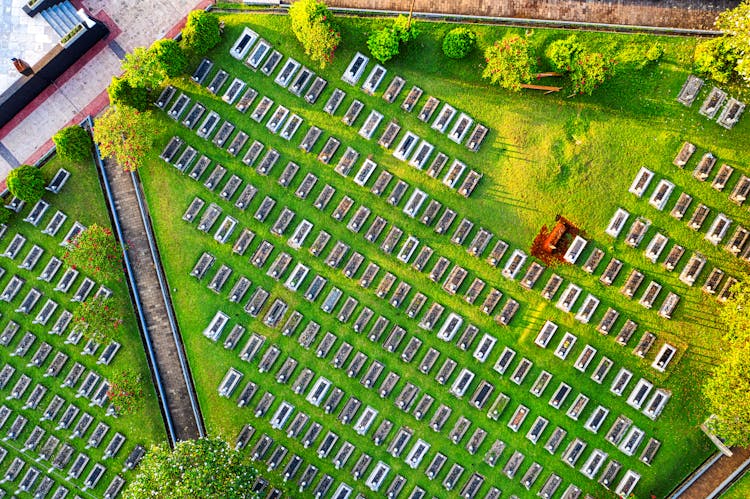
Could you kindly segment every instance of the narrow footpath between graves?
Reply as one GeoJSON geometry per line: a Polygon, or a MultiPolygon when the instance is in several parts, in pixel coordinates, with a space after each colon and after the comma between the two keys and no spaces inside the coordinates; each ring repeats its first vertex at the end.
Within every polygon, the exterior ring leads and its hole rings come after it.
{"type": "Polygon", "coordinates": [[[722,455],[717,459],[710,459],[705,466],[700,468],[683,482],[676,491],[669,496],[670,499],[703,499],[719,497],[735,477],[735,473],[748,464],[750,457],[750,448],[732,447],[733,456],[722,455]]]}
{"type": "Polygon", "coordinates": [[[142,197],[135,189],[140,189],[136,175],[123,171],[119,165],[109,161],[105,163],[105,172],[111,189],[115,214],[119,221],[134,275],[135,284],[141,303],[147,332],[150,337],[158,370],[154,377],[160,377],[163,388],[162,409],[168,413],[166,417],[171,442],[198,438],[204,435],[205,431],[181,339],[172,310],[166,281],[163,277],[160,260],[152,235],[150,219],[142,197]]]}

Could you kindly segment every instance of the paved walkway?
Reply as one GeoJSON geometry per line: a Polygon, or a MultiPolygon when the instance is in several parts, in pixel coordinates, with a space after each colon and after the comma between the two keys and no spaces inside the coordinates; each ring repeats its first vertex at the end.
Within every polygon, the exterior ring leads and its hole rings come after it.
{"type": "Polygon", "coordinates": [[[732,448],[733,456],[730,457],[723,455],[714,463],[703,472],[688,488],[679,491],[670,497],[670,499],[703,499],[717,497],[721,490],[725,485],[725,481],[746,461],[750,458],[750,448],[736,448],[732,448]]]}
{"type": "Polygon", "coordinates": [[[165,403],[174,424],[175,436],[178,441],[198,438],[200,433],[190,398],[190,389],[188,383],[192,384],[189,372],[185,373],[181,367],[180,356],[181,345],[177,344],[168,319],[167,305],[164,301],[148,240],[131,175],[112,162],[106,162],[106,172],[112,189],[116,214],[120,221],[129,256],[135,274],[134,279],[142,304],[148,331],[151,338],[158,367],[165,391],[165,403]]]}
{"type": "Polygon", "coordinates": [[[77,8],[84,7],[94,17],[105,23],[111,30],[110,36],[95,46],[75,65],[67,71],[12,121],[0,130],[0,180],[5,178],[10,169],[22,163],[31,163],[51,148],[51,137],[61,128],[81,121],[88,115],[95,115],[108,104],[106,89],[112,77],[121,73],[120,65],[123,54],[139,46],[147,46],[157,39],[176,34],[181,28],[188,13],[195,8],[202,8],[209,4],[211,0],[131,0],[123,1],[101,0],[72,0],[77,8]]]}
{"type": "MultiPolygon", "coordinates": [[[[667,27],[693,29],[713,29],[713,23],[717,15],[722,11],[737,5],[740,0],[717,0],[706,2],[699,0],[665,0],[661,1],[645,0],[414,0],[414,12],[534,19],[667,27]]],[[[412,0],[328,0],[329,6],[363,9],[409,11],[412,0]]]]}

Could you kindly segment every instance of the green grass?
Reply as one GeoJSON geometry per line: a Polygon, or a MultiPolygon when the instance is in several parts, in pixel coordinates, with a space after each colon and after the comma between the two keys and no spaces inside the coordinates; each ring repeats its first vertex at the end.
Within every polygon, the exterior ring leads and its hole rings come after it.
{"type": "MultiPolygon", "coordinates": [[[[4,390],[3,398],[8,394],[22,373],[32,376],[33,382],[20,400],[3,401],[14,413],[3,429],[3,437],[18,413],[23,414],[29,421],[18,439],[1,444],[11,453],[3,460],[3,471],[7,468],[37,423],[47,431],[37,450],[24,452],[22,456],[27,464],[17,480],[1,485],[9,494],[15,491],[27,467],[32,465],[44,471],[51,465],[47,462],[33,463],[48,435],[54,434],[63,442],[68,442],[79,451],[87,453],[92,458],[79,480],[65,482],[66,470],[50,474],[55,480],[83,497],[102,496],[115,474],[120,473],[126,456],[137,443],[147,445],[165,440],[165,433],[136,321],[124,279],[103,283],[113,291],[114,305],[120,308],[124,321],[118,341],[123,345],[110,366],[95,365],[101,348],[94,357],[81,355],[85,340],[77,346],[64,344],[67,334],[56,336],[48,333],[63,309],[75,312],[75,305],[68,301],[84,278],[80,275],[67,295],[52,290],[67,266],[63,266],[51,284],[36,279],[53,254],[59,257],[65,252],[59,243],[77,219],[86,226],[95,223],[106,227],[110,225],[101,189],[93,162],[82,164],[72,164],[55,157],[41,168],[48,182],[61,166],[73,174],[60,193],[55,195],[45,191],[44,199],[52,204],[37,228],[22,220],[32,209],[33,204],[27,204],[19,215],[13,215],[7,232],[0,242],[4,249],[17,231],[28,239],[15,261],[3,258],[0,264],[6,271],[0,282],[0,288],[4,288],[14,273],[26,279],[26,284],[11,304],[3,303],[0,327],[4,328],[11,319],[22,326],[10,345],[0,350],[0,361],[14,366],[17,370],[4,390]],[[61,383],[74,362],[78,362],[106,377],[119,370],[132,369],[143,377],[146,387],[145,401],[137,413],[116,418],[105,416],[105,408],[89,407],[87,400],[75,398],[77,388],[61,388],[61,383]],[[77,405],[83,413],[88,412],[96,418],[83,439],[67,439],[72,430],[54,430],[62,410],[56,420],[38,423],[38,419],[54,395],[60,395],[68,402],[77,405]],[[96,488],[87,492],[78,489],[97,460],[109,469],[96,488]],[[14,311],[31,287],[39,288],[45,294],[29,316],[14,311]],[[16,268],[34,243],[44,247],[45,253],[32,272],[16,268]],[[115,432],[123,433],[128,439],[115,459],[101,461],[104,449],[115,432]],[[111,429],[98,449],[85,449],[87,440],[99,420],[109,424],[111,429]],[[58,351],[66,352],[70,357],[58,378],[44,378],[43,374],[58,351]],[[41,233],[57,209],[63,210],[69,217],[54,238],[41,233]],[[31,323],[50,296],[60,305],[46,325],[35,325],[31,323]],[[49,390],[35,410],[21,408],[37,382],[44,384],[49,390]],[[42,341],[52,344],[54,350],[39,368],[26,366],[42,341]],[[37,340],[25,357],[10,356],[27,330],[36,334],[37,340]]],[[[20,493],[19,497],[32,497],[32,494],[20,493]]],[[[127,481],[133,472],[123,475],[127,481]]]]}
{"type": "MultiPolygon", "coordinates": [[[[728,132],[674,101],[686,75],[695,39],[580,32],[579,37],[599,48],[615,49],[634,42],[647,46],[657,40],[666,47],[665,57],[659,64],[640,71],[624,71],[590,97],[568,98],[564,95],[512,94],[487,86],[479,79],[481,55],[477,52],[465,61],[448,61],[439,53],[442,36],[452,25],[424,22],[421,37],[387,66],[389,73],[375,98],[345,84],[338,79],[355,51],[367,51],[363,42],[377,20],[341,19],[343,42],[331,67],[319,72],[330,84],[313,107],[232,59],[227,51],[244,25],[250,25],[286,56],[309,62],[289,32],[288,19],[282,16],[226,15],[225,42],[209,55],[216,64],[306,119],[290,143],[277,136],[229,106],[185,78],[173,83],[260,141],[282,153],[270,177],[264,177],[160,113],[162,128],[150,161],[140,170],[208,430],[233,439],[248,421],[334,477],[363,489],[363,483],[351,480],[351,468],[362,450],[392,465],[391,477],[400,472],[410,480],[405,493],[418,484],[437,497],[446,495],[441,483],[453,461],[467,468],[457,491],[474,470],[507,493],[529,496],[518,480],[534,459],[545,467],[532,492],[536,494],[551,471],[592,493],[601,498],[607,491],[561,463],[560,453],[576,435],[589,443],[580,465],[595,447],[643,475],[635,495],[662,497],[712,451],[710,444],[697,427],[707,415],[700,393],[700,382],[723,350],[715,300],[642,257],[646,242],[659,229],[689,250],[700,250],[713,263],[736,275],[742,269],[735,259],[668,215],[681,191],[747,225],[747,211],[726,200],[739,176],[737,172],[723,194],[689,176],[700,155],[708,150],[745,173],[750,151],[740,145],[748,141],[750,126],[746,118],[728,132]],[[589,327],[579,324],[541,298],[539,291],[553,271],[547,270],[534,289],[529,292],[439,234],[400,213],[408,194],[396,209],[368,191],[379,171],[384,168],[460,213],[476,223],[468,242],[482,225],[512,246],[527,251],[540,226],[553,224],[555,215],[562,214],[579,225],[590,242],[582,261],[594,245],[627,264],[613,287],[607,288],[597,282],[607,259],[593,277],[572,266],[557,266],[554,271],[603,300],[589,327]],[[314,407],[269,376],[239,360],[236,353],[211,344],[200,334],[219,308],[248,329],[264,335],[283,350],[274,372],[289,354],[361,401],[380,409],[379,419],[365,438],[314,407]],[[305,315],[339,337],[332,353],[344,340],[382,363],[402,378],[387,401],[328,363],[298,345],[296,337],[283,337],[226,300],[229,291],[241,274],[259,285],[305,315]],[[375,143],[387,120],[393,117],[450,156],[485,174],[469,201],[393,157],[375,143]],[[436,251],[423,274],[397,261],[329,217],[345,193],[356,200],[354,210],[361,203],[405,231],[436,251]],[[241,211],[158,159],[162,147],[175,134],[260,189],[247,212],[241,211]],[[470,355],[422,330],[403,311],[418,290],[500,340],[486,364],[478,364],[470,355]],[[455,144],[397,107],[414,83],[426,90],[416,109],[432,94],[488,125],[492,131],[477,155],[455,144]],[[359,448],[342,471],[269,426],[269,420],[283,398],[359,448]],[[334,285],[360,301],[352,322],[364,305],[409,331],[397,354],[390,354],[319,309],[326,293],[334,285]],[[433,378],[443,359],[449,356],[477,374],[466,396],[485,378],[512,399],[498,423],[451,396],[433,378]],[[219,205],[246,226],[258,235],[243,258],[179,219],[195,195],[219,205]],[[608,392],[610,382],[621,366],[674,393],[663,415],[654,423],[608,392]],[[415,471],[371,443],[372,431],[384,417],[433,444],[429,455],[415,471]],[[670,289],[683,297],[672,321],[665,321],[619,294],[620,287],[633,266],[665,286],[656,307],[670,289]],[[604,434],[620,412],[663,444],[652,469],[625,455],[604,440],[604,434]],[[229,366],[240,368],[248,379],[277,396],[267,418],[254,420],[251,409],[238,409],[234,401],[218,398],[217,387],[229,366]],[[269,264],[283,250],[312,269],[301,289],[303,293],[316,271],[329,279],[329,285],[313,305],[266,275],[269,264]],[[383,269],[369,291],[325,265],[323,259],[339,238],[383,269]],[[679,186],[662,214],[626,191],[642,164],[679,186]],[[653,226],[639,251],[603,234],[609,219],[619,205],[652,220],[653,226]],[[200,283],[188,274],[203,251],[209,251],[235,271],[219,296],[205,289],[215,269],[200,283]],[[364,189],[332,171],[347,144],[361,153],[352,177],[365,157],[372,156],[380,167],[364,189]],[[501,328],[478,310],[491,285],[522,304],[510,328],[501,328]],[[641,326],[626,349],[593,329],[609,305],[641,326]],[[593,399],[577,424],[546,404],[560,380],[575,387],[567,403],[580,391],[593,399]],[[427,417],[420,421],[398,410],[392,402],[408,380],[437,399],[427,417]],[[470,272],[457,296],[450,296],[426,277],[439,254],[470,272]],[[491,367],[506,344],[519,352],[510,369],[524,356],[534,360],[534,368],[520,388],[494,372],[491,367]],[[341,139],[342,147],[328,167],[296,148],[311,123],[325,130],[313,153],[318,154],[329,134],[341,139]],[[400,310],[374,297],[374,289],[386,270],[414,286],[400,310]],[[663,375],[648,367],[663,340],[679,347],[679,357],[663,375]],[[286,245],[286,239],[303,217],[316,225],[299,253],[286,245]],[[583,430],[583,423],[599,402],[613,410],[597,436],[583,430]],[[386,116],[373,140],[365,141],[356,133],[373,107],[386,116]],[[548,318],[560,325],[560,332],[544,352],[532,343],[541,325],[548,318]],[[249,264],[247,259],[264,238],[277,246],[262,272],[249,264]],[[660,339],[645,361],[630,354],[641,332],[654,331],[660,339]],[[407,79],[406,88],[395,104],[389,105],[379,97],[394,73],[407,79]],[[269,229],[285,204],[297,213],[284,238],[272,235],[269,229]],[[441,401],[453,407],[453,415],[439,435],[428,428],[429,421],[441,401]],[[567,361],[562,362],[551,354],[565,329],[579,337],[567,361]],[[475,423],[460,445],[451,444],[446,435],[462,413],[475,423]],[[684,172],[670,164],[685,139],[700,148],[684,172]],[[515,480],[510,481],[500,471],[514,448],[528,456],[515,480]],[[587,343],[599,350],[586,375],[574,370],[572,363],[587,343]],[[430,345],[443,352],[430,376],[419,374],[417,364],[430,345]],[[569,432],[554,458],[541,448],[557,424],[569,432]],[[437,480],[427,481],[423,471],[438,450],[450,458],[437,480]],[[603,354],[616,363],[602,386],[593,382],[589,375],[603,354]],[[351,129],[341,124],[341,116],[355,97],[365,103],[365,110],[351,129]],[[519,402],[532,410],[518,434],[509,431],[505,425],[519,402]],[[536,447],[523,437],[538,414],[551,420],[536,447]],[[496,437],[509,444],[494,470],[481,461],[496,437]],[[296,199],[294,190],[309,170],[320,178],[306,202],[296,199]],[[323,113],[324,102],[336,86],[348,93],[335,117],[323,113]],[[425,343],[412,364],[404,364],[398,356],[413,334],[425,343]],[[529,388],[543,368],[555,375],[540,400],[529,394],[529,388]],[[475,456],[462,449],[476,426],[488,430],[488,437],[475,456]],[[321,228],[333,236],[321,258],[314,258],[307,250],[321,228]],[[288,190],[277,185],[278,176],[290,159],[302,167],[288,190]],[[265,194],[278,203],[264,225],[251,218],[265,194]],[[473,307],[461,298],[476,275],[488,284],[473,307]],[[311,206],[326,182],[338,190],[323,213],[311,206]]],[[[476,25],[481,47],[513,29],[476,25]]],[[[568,33],[536,29],[534,39],[541,46],[568,33]]]]}
{"type": "Polygon", "coordinates": [[[742,499],[750,497],[750,475],[746,472],[721,498],[728,499],[742,499]]]}

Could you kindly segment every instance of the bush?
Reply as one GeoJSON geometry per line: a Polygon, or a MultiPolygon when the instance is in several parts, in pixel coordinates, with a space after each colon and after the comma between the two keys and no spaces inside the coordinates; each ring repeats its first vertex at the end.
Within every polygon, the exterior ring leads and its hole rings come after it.
{"type": "Polygon", "coordinates": [[[575,34],[565,39],[556,40],[547,47],[545,54],[552,67],[558,72],[565,73],[572,71],[574,62],[583,51],[584,47],[577,39],[575,34]]]}
{"type": "Polygon", "coordinates": [[[645,56],[646,60],[650,62],[656,62],[661,59],[664,53],[664,47],[658,42],[656,42],[646,51],[645,56]]]}
{"type": "Polygon", "coordinates": [[[367,45],[373,57],[381,63],[385,63],[399,53],[399,36],[392,28],[384,28],[374,32],[368,37],[367,45]]]}
{"type": "Polygon", "coordinates": [[[528,84],[531,80],[535,71],[536,58],[526,38],[515,35],[508,35],[501,40],[497,41],[485,50],[485,58],[486,64],[482,76],[491,82],[511,91],[520,91],[524,84],[528,84]]]}
{"type": "Polygon", "coordinates": [[[89,132],[77,125],[73,125],[60,130],[52,138],[56,148],[56,153],[63,159],[78,163],[83,163],[91,158],[93,143],[89,132]]]}
{"type": "Polygon", "coordinates": [[[200,10],[195,10],[189,14],[186,25],[182,32],[181,46],[184,50],[199,55],[204,55],[221,41],[221,32],[218,19],[214,14],[200,10]]]}
{"type": "Polygon", "coordinates": [[[77,235],[69,245],[62,259],[69,265],[91,275],[96,279],[102,281],[109,281],[120,280],[122,276],[122,249],[109,228],[102,227],[97,224],[93,224],[77,235]]]}
{"type": "Polygon", "coordinates": [[[113,77],[107,91],[112,106],[122,105],[130,107],[144,112],[150,106],[150,93],[147,88],[140,86],[135,86],[126,78],[113,77]]]}
{"type": "Polygon", "coordinates": [[[393,29],[400,42],[405,43],[415,39],[420,33],[415,21],[403,15],[399,15],[394,20],[393,25],[393,29]]]}
{"type": "Polygon", "coordinates": [[[341,37],[340,33],[331,26],[331,16],[325,4],[317,0],[298,0],[289,7],[289,14],[292,25],[292,30],[296,37],[312,60],[320,63],[321,69],[332,61],[334,52],[340,43],[341,37]]]}
{"type": "Polygon", "coordinates": [[[27,202],[36,202],[44,195],[45,182],[40,169],[30,165],[22,165],[10,171],[7,177],[6,184],[11,194],[27,202]]]}
{"type": "Polygon", "coordinates": [[[731,79],[734,69],[740,57],[738,55],[727,39],[723,38],[714,38],[705,40],[697,44],[694,55],[694,63],[696,72],[709,77],[717,82],[725,84],[731,79]]]}
{"type": "Polygon", "coordinates": [[[585,53],[578,56],[573,63],[573,69],[570,76],[573,87],[573,92],[577,94],[586,94],[591,95],[596,88],[605,81],[611,75],[612,71],[611,61],[607,60],[601,53],[585,53]]]}
{"type": "Polygon", "coordinates": [[[448,57],[454,59],[461,59],[467,56],[476,45],[476,34],[468,28],[462,27],[458,27],[448,32],[444,38],[442,46],[443,53],[448,57]]]}
{"type": "Polygon", "coordinates": [[[178,42],[172,39],[161,39],[153,43],[149,49],[158,64],[167,76],[171,78],[179,76],[185,73],[188,67],[188,59],[178,42]]]}

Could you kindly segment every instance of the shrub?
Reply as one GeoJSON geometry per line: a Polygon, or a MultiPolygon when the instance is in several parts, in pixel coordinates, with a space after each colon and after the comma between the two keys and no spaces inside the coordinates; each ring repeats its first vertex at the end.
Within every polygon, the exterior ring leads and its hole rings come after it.
{"type": "Polygon", "coordinates": [[[27,202],[36,202],[44,195],[45,182],[40,169],[30,165],[22,165],[17,168],[11,170],[6,179],[6,184],[11,194],[27,202]]]}
{"type": "Polygon", "coordinates": [[[656,62],[661,59],[664,53],[664,47],[658,42],[652,44],[646,52],[645,55],[646,60],[650,62],[656,62]]]}
{"type": "Polygon", "coordinates": [[[321,69],[332,61],[334,52],[340,43],[341,37],[340,33],[331,26],[331,15],[324,3],[317,0],[298,0],[289,7],[289,14],[292,25],[292,30],[296,37],[312,60],[320,63],[321,69]]]}
{"type": "Polygon", "coordinates": [[[80,163],[87,161],[91,158],[93,142],[88,131],[77,125],[73,125],[59,130],[52,138],[56,148],[56,153],[65,160],[80,163]]]}
{"type": "Polygon", "coordinates": [[[91,275],[98,280],[108,281],[113,280],[119,280],[122,276],[122,249],[115,239],[112,230],[93,224],[75,237],[64,254],[63,259],[67,264],[91,275]]]}
{"type": "Polygon", "coordinates": [[[578,41],[576,36],[572,35],[565,39],[556,40],[547,47],[545,54],[552,67],[559,72],[564,73],[572,71],[574,62],[584,49],[583,45],[578,41]]]}
{"type": "Polygon", "coordinates": [[[458,27],[448,32],[444,38],[442,46],[443,53],[448,57],[454,59],[461,59],[465,57],[469,54],[476,44],[476,34],[468,28],[462,27],[458,27]]]}
{"type": "Polygon", "coordinates": [[[110,100],[110,104],[114,106],[121,105],[127,106],[144,112],[150,106],[150,93],[147,88],[140,86],[135,86],[126,78],[113,77],[107,91],[110,100]]]}
{"type": "Polygon", "coordinates": [[[731,78],[739,56],[725,37],[715,38],[705,40],[697,44],[694,55],[694,63],[696,72],[705,75],[717,82],[726,84],[731,78]]]}
{"type": "Polygon", "coordinates": [[[530,82],[534,73],[535,58],[531,48],[529,47],[528,40],[517,35],[508,35],[485,50],[486,67],[483,71],[483,78],[488,79],[492,83],[513,91],[521,91],[522,85],[530,82]]]}
{"type": "Polygon", "coordinates": [[[0,224],[4,224],[8,222],[10,218],[12,213],[11,210],[7,209],[3,206],[0,206],[0,224]]]}
{"type": "Polygon", "coordinates": [[[143,377],[137,372],[125,370],[115,373],[110,380],[110,387],[107,393],[108,399],[116,409],[119,415],[125,415],[137,412],[143,401],[146,394],[143,377]]]}
{"type": "Polygon", "coordinates": [[[188,67],[188,59],[178,42],[172,39],[162,39],[154,42],[148,50],[152,55],[167,77],[174,78],[186,72],[188,67]]]}
{"type": "Polygon", "coordinates": [[[420,33],[416,22],[412,19],[403,15],[399,15],[394,20],[393,25],[393,29],[400,42],[407,43],[415,39],[420,33]]]}
{"type": "Polygon", "coordinates": [[[573,63],[573,69],[570,76],[573,87],[572,89],[574,93],[591,95],[594,90],[605,81],[612,71],[611,61],[607,60],[601,53],[584,53],[577,57],[573,63]]]}
{"type": "Polygon", "coordinates": [[[392,28],[384,28],[383,29],[373,32],[368,39],[367,45],[373,57],[381,63],[385,63],[399,53],[399,37],[392,28]]]}
{"type": "Polygon", "coordinates": [[[195,10],[189,14],[186,25],[182,32],[181,46],[184,50],[199,55],[204,55],[221,41],[221,31],[217,17],[211,13],[200,10],[195,10]]]}
{"type": "Polygon", "coordinates": [[[122,324],[122,320],[120,311],[114,304],[114,299],[111,297],[93,296],[82,302],[78,306],[73,316],[73,322],[80,325],[83,329],[83,334],[86,339],[101,343],[105,343],[115,339],[117,332],[122,324]]]}

